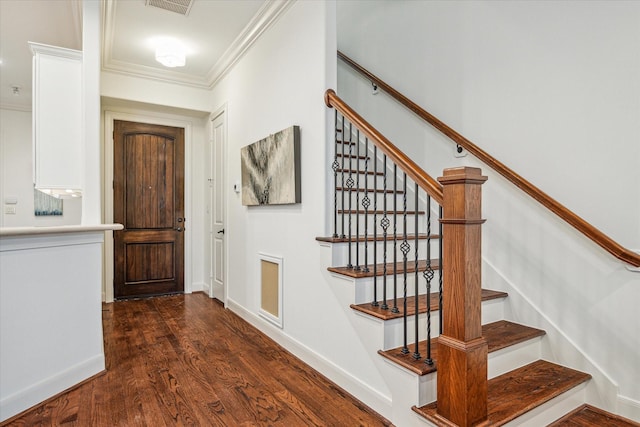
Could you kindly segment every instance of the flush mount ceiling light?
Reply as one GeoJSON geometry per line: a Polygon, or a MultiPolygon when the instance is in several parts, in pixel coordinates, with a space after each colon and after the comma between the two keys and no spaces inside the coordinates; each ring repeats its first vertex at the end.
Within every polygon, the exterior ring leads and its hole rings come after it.
{"type": "Polygon", "coordinates": [[[164,39],[159,41],[155,49],[155,59],[164,66],[172,68],[185,66],[186,60],[186,49],[181,43],[173,39],[164,39]]]}

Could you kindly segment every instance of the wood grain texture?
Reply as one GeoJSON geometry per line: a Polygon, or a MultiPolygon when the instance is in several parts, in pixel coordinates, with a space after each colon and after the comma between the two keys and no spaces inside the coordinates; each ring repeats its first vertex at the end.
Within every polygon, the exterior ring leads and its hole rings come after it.
{"type": "MultiPolygon", "coordinates": [[[[399,318],[403,316],[402,310],[404,302],[404,298],[398,297],[398,307],[400,311],[394,314],[390,309],[382,309],[381,305],[373,306],[369,303],[357,304],[351,304],[351,308],[366,314],[383,320],[387,320],[399,318]]],[[[482,289],[481,297],[482,301],[486,301],[495,299],[504,298],[509,295],[505,292],[482,289]]],[[[429,303],[432,311],[439,310],[439,298],[438,293],[430,293],[429,303]]],[[[419,304],[418,309],[419,313],[427,313],[427,300],[426,295],[419,295],[419,304]]],[[[415,312],[415,297],[412,296],[407,298],[407,315],[413,315],[415,312]]],[[[392,300],[388,298],[388,303],[391,308],[392,300]]]]}
{"type": "MultiPolygon", "coordinates": [[[[366,238],[362,235],[358,236],[352,236],[351,239],[352,242],[377,241],[385,241],[383,240],[391,241],[396,240],[392,234],[388,234],[385,238],[381,233],[377,233],[375,237],[371,234],[367,235],[366,238]]],[[[316,237],[317,241],[332,243],[345,243],[349,241],[349,237],[334,237],[330,236],[326,237],[320,236],[322,237],[316,237]]],[[[418,233],[418,240],[426,240],[428,237],[426,233],[418,233]]],[[[416,238],[415,234],[407,234],[407,240],[412,241],[416,238]]],[[[439,235],[431,234],[430,239],[439,239],[439,235]]]]}
{"type": "MultiPolygon", "coordinates": [[[[489,380],[488,387],[488,407],[487,426],[501,426],[588,380],[590,375],[543,360],[539,360],[530,364],[489,380]]],[[[413,410],[440,426],[449,425],[437,415],[437,401],[419,408],[414,406],[413,410]]]]}
{"type": "Polygon", "coordinates": [[[585,404],[575,409],[575,410],[549,425],[548,427],[640,427],[640,423],[631,420],[611,413],[587,404],[585,404]]]}
{"type": "MultiPolygon", "coordinates": [[[[487,341],[489,353],[544,335],[546,331],[511,322],[502,320],[482,326],[482,335],[487,341]]],[[[410,352],[407,354],[402,353],[402,347],[399,347],[377,353],[410,371],[422,376],[437,370],[438,352],[438,337],[431,339],[431,356],[434,362],[433,366],[425,363],[425,358],[427,354],[427,344],[426,340],[418,342],[418,351],[423,358],[416,360],[413,356],[414,345],[412,342],[409,347],[410,352]]]]}
{"type": "Polygon", "coordinates": [[[103,306],[104,337],[107,372],[27,411],[0,425],[4,427],[13,426],[247,426],[391,426],[390,422],[386,420],[282,348],[256,329],[202,293],[112,303],[103,306]]]}
{"type": "MultiPolygon", "coordinates": [[[[356,278],[360,278],[378,276],[384,276],[384,264],[370,264],[366,266],[370,271],[364,271],[362,265],[360,270],[346,267],[329,267],[328,271],[349,277],[356,278]]],[[[392,263],[386,263],[386,274],[388,275],[396,273],[400,274],[404,273],[405,269],[402,262],[396,264],[392,263]]],[[[415,262],[412,261],[407,263],[406,273],[412,273],[416,271],[415,262]]],[[[427,265],[426,260],[418,260],[418,271],[424,271],[427,265]]],[[[439,260],[435,259],[431,259],[431,267],[435,270],[439,269],[439,260]]]]}
{"type": "MultiPolygon", "coordinates": [[[[640,267],[640,254],[625,248],[621,245],[531,183],[443,122],[357,63],[343,53],[338,50],[338,57],[394,98],[422,119],[490,167],[516,186],[609,253],[616,258],[633,266],[640,267]]],[[[325,102],[330,105],[327,101],[327,95],[325,95],[325,102]]]]}

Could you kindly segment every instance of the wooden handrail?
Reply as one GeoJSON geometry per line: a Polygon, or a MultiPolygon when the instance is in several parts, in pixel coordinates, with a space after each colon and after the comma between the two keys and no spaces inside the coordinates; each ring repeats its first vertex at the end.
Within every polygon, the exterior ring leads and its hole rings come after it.
{"type": "Polygon", "coordinates": [[[338,57],[369,80],[428,123],[480,160],[537,201],[616,258],[636,267],[640,267],[640,254],[625,248],[611,238],[528,181],[431,114],[338,50],[338,57]]]}
{"type": "Polygon", "coordinates": [[[441,184],[429,175],[419,166],[376,129],[350,107],[340,98],[336,94],[332,89],[328,89],[325,93],[325,102],[328,107],[334,108],[338,111],[370,139],[379,149],[417,184],[433,198],[438,204],[442,205],[443,201],[443,190],[441,184]]]}

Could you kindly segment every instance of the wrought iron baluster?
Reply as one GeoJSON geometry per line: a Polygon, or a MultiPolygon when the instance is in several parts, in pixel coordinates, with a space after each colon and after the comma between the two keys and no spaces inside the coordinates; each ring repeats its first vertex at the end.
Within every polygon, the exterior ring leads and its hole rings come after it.
{"type": "Polygon", "coordinates": [[[339,132],[338,121],[338,113],[336,109],[334,112],[334,128],[335,132],[334,137],[334,159],[332,164],[332,168],[334,172],[334,230],[333,237],[336,238],[338,237],[338,208],[337,204],[338,182],[337,174],[340,167],[340,165],[337,159],[338,155],[338,136],[339,132]]]}
{"type": "Polygon", "coordinates": [[[408,267],[408,253],[410,249],[407,236],[407,177],[405,172],[403,175],[403,241],[400,248],[403,255],[403,343],[402,354],[409,354],[408,343],[407,299],[408,293],[407,289],[408,287],[407,265],[408,267]]]}
{"type": "MultiPolygon", "coordinates": [[[[352,259],[352,194],[353,190],[354,182],[352,175],[353,170],[352,167],[352,139],[352,125],[353,124],[349,123],[349,138],[348,142],[349,146],[349,176],[347,180],[348,194],[349,203],[348,204],[348,263],[347,268],[353,268],[352,259]]],[[[344,136],[343,138],[343,143],[346,143],[344,136]]]]}
{"type": "Polygon", "coordinates": [[[341,219],[341,237],[343,240],[346,236],[345,235],[345,191],[346,193],[345,186],[345,148],[345,119],[342,115],[341,132],[341,144],[342,156],[341,158],[342,162],[341,169],[342,167],[341,178],[341,189],[342,187],[341,196],[341,208],[342,212],[341,219]]]}
{"type": "Polygon", "coordinates": [[[397,304],[397,166],[394,162],[393,175],[394,173],[393,200],[393,245],[393,306],[391,311],[398,314],[399,310],[397,304]]]}
{"type": "Polygon", "coordinates": [[[431,356],[431,283],[434,276],[434,271],[431,264],[431,211],[430,207],[431,203],[431,197],[427,195],[426,219],[427,223],[426,231],[427,235],[427,246],[426,253],[427,251],[426,267],[423,273],[426,280],[427,294],[427,343],[427,353],[425,361],[428,365],[433,365],[433,360],[431,356]]]}
{"type": "Polygon", "coordinates": [[[418,347],[419,341],[419,325],[418,316],[419,312],[418,308],[419,304],[419,236],[418,205],[419,203],[419,187],[416,182],[414,190],[415,193],[414,204],[415,213],[414,218],[414,253],[415,257],[414,288],[415,330],[415,347],[413,357],[416,361],[421,358],[418,347]]]}
{"type": "Polygon", "coordinates": [[[360,203],[359,198],[361,189],[360,184],[360,176],[361,172],[360,163],[360,130],[356,128],[356,166],[357,164],[356,179],[355,192],[356,198],[355,202],[356,208],[355,218],[356,222],[356,229],[355,262],[354,270],[361,270],[360,263],[360,250],[359,252],[360,245],[358,241],[360,237],[360,203]]]}
{"type": "Polygon", "coordinates": [[[388,228],[390,225],[387,212],[387,157],[385,153],[383,157],[383,206],[383,217],[381,221],[381,225],[383,230],[383,303],[381,308],[385,310],[389,308],[387,301],[387,244],[388,228]]]}
{"type": "Polygon", "coordinates": [[[378,176],[377,169],[377,147],[374,143],[373,152],[373,158],[374,170],[373,175],[374,179],[373,208],[374,213],[373,216],[373,282],[373,299],[372,306],[378,306],[377,283],[377,213],[377,193],[378,185],[377,180],[378,176]]]}
{"type": "Polygon", "coordinates": [[[362,205],[364,208],[364,262],[362,267],[362,271],[367,273],[370,271],[368,265],[368,209],[370,205],[370,199],[368,193],[368,173],[369,155],[368,157],[369,149],[369,143],[368,138],[365,137],[365,156],[364,181],[364,195],[362,201],[362,205]]]}

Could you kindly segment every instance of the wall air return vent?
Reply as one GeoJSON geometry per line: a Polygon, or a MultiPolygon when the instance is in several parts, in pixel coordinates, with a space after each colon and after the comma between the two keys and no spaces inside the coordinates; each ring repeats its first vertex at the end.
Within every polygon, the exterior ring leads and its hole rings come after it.
{"type": "Polygon", "coordinates": [[[152,6],[187,16],[195,0],[145,0],[145,4],[148,6],[152,6]]]}

